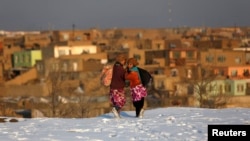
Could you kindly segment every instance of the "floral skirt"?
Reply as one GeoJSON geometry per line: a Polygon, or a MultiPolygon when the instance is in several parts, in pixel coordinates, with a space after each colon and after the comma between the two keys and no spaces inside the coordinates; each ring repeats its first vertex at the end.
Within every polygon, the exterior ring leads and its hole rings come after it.
{"type": "Polygon", "coordinates": [[[141,85],[137,85],[136,87],[130,88],[131,91],[132,101],[137,101],[141,100],[142,97],[146,97],[147,96],[147,92],[146,88],[141,85]]]}
{"type": "Polygon", "coordinates": [[[121,108],[125,105],[126,101],[125,93],[124,89],[110,89],[110,101],[112,102],[113,106],[118,107],[116,108],[121,108]]]}

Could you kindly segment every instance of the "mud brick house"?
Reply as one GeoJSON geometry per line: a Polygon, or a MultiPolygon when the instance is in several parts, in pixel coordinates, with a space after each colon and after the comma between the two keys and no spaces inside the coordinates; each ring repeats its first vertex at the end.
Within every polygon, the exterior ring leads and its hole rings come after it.
{"type": "Polygon", "coordinates": [[[36,34],[25,34],[24,37],[24,42],[23,44],[26,49],[39,49],[47,46],[52,43],[52,39],[50,34],[49,32],[45,33],[47,32],[40,33],[40,32],[36,34]]]}
{"type": "Polygon", "coordinates": [[[13,59],[12,57],[13,63],[13,67],[14,69],[23,68],[29,68],[34,67],[34,64],[35,66],[37,60],[42,60],[42,55],[41,50],[24,50],[22,51],[14,52],[13,55],[13,59]]]}

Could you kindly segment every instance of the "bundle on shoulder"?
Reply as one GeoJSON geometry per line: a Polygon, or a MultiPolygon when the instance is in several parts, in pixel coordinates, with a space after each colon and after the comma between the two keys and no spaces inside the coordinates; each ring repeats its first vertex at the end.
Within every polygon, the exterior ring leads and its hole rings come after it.
{"type": "Polygon", "coordinates": [[[139,72],[142,83],[142,84],[145,88],[148,84],[150,84],[152,80],[152,75],[146,70],[142,68],[138,67],[139,72]]]}
{"type": "Polygon", "coordinates": [[[113,65],[109,64],[108,64],[104,66],[101,73],[100,78],[101,85],[108,86],[110,86],[113,72],[113,65]]]}

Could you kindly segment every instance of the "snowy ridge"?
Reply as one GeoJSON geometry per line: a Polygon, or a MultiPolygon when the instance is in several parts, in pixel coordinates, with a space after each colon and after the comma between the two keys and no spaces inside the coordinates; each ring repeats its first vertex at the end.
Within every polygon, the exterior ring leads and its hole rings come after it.
{"type": "Polygon", "coordinates": [[[169,108],[161,108],[149,110],[146,110],[144,118],[135,118],[135,111],[125,111],[121,112],[121,119],[115,119],[112,113],[108,113],[94,118],[73,119],[53,118],[17,119],[20,121],[14,123],[8,122],[0,123],[0,137],[1,141],[34,141],[32,140],[41,141],[76,141],[80,140],[95,141],[145,141],[165,140],[176,141],[207,141],[207,124],[250,124],[250,110],[247,108],[214,109],[189,108],[174,107],[169,108]]]}

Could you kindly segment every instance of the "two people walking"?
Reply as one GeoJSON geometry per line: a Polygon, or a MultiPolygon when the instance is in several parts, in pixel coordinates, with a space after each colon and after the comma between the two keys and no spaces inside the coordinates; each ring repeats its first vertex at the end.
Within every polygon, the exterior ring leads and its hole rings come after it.
{"type": "Polygon", "coordinates": [[[120,118],[120,113],[126,102],[125,88],[126,82],[127,81],[129,81],[130,92],[133,104],[135,108],[135,116],[139,118],[143,117],[144,110],[143,108],[144,104],[144,100],[147,95],[147,91],[145,87],[142,85],[138,69],[137,67],[138,63],[136,59],[134,58],[130,58],[127,60],[125,56],[126,55],[121,54],[117,56],[116,61],[113,66],[113,72],[110,87],[110,93],[109,91],[110,96],[110,100],[113,106],[112,111],[113,113],[116,118],[120,118]]]}

